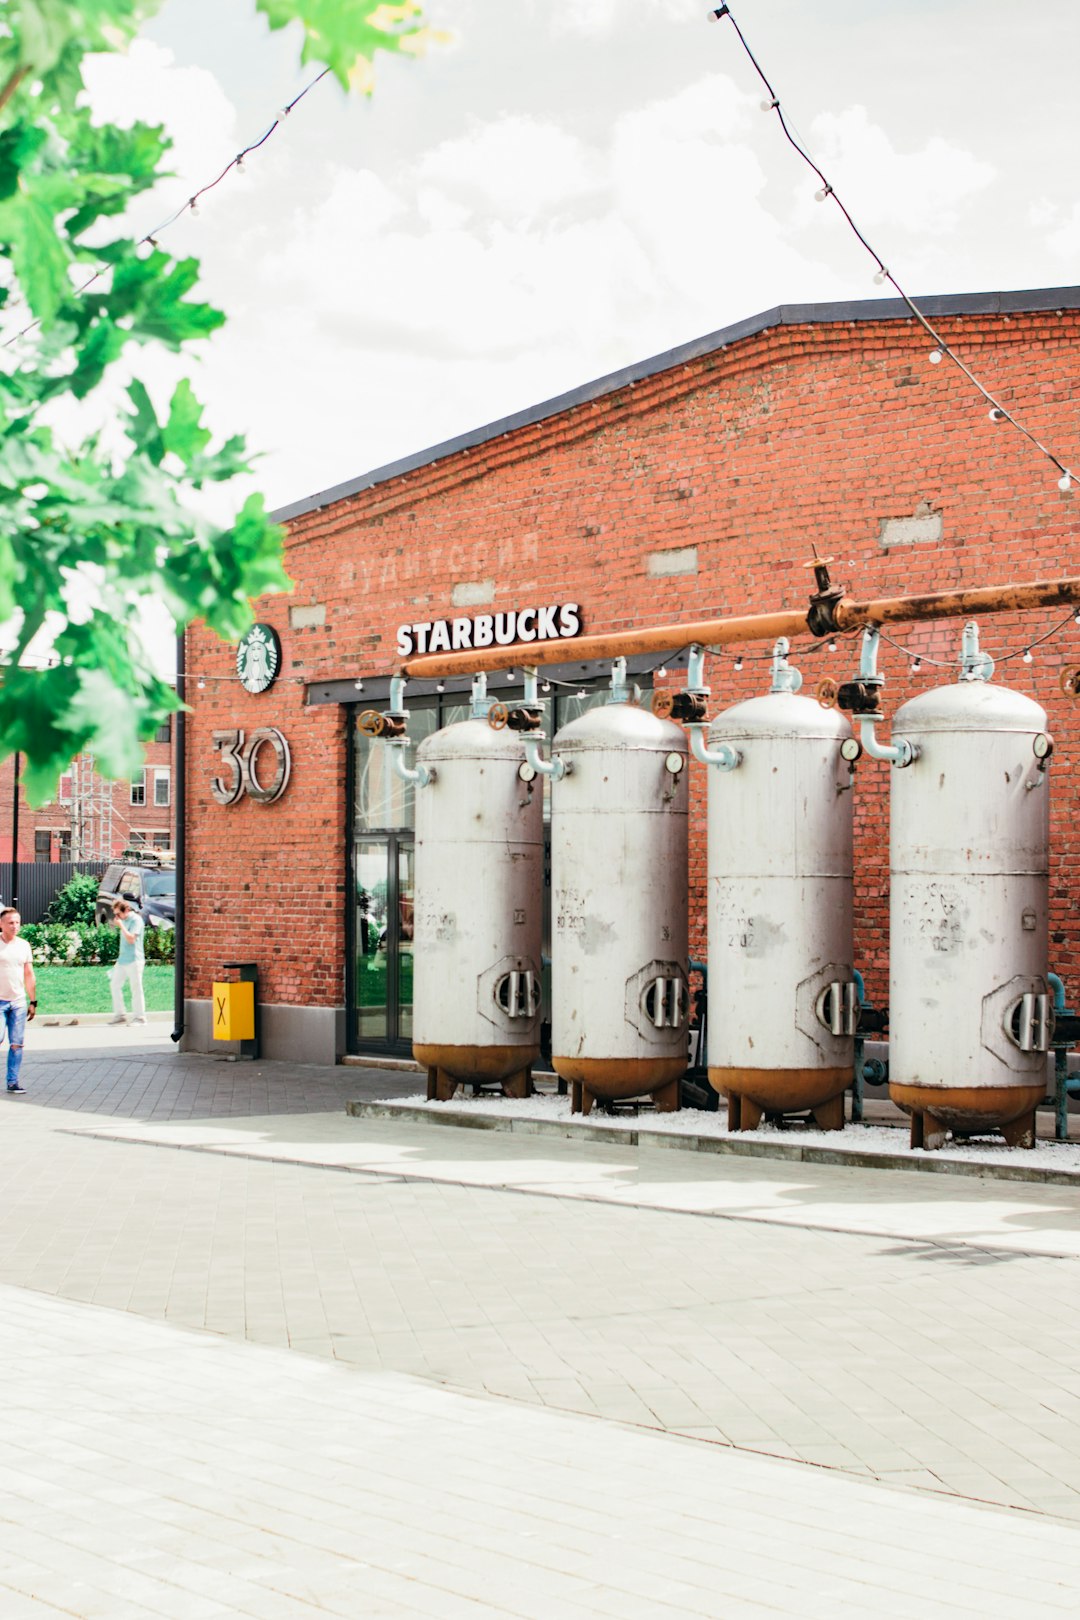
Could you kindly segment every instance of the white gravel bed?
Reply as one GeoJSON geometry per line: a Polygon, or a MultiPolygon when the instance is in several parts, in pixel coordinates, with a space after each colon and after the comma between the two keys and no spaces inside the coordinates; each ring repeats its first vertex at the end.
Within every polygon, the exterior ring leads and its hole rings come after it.
{"type": "Polygon", "coordinates": [[[953,1160],[970,1164],[1013,1164],[1076,1173],[1080,1178],[1080,1144],[1038,1140],[1034,1149],[1013,1148],[993,1137],[957,1143],[932,1151],[909,1148],[906,1122],[903,1126],[848,1124],[842,1132],[825,1132],[807,1127],[778,1128],[763,1124],[755,1133],[730,1132],[724,1107],[715,1112],[686,1109],[673,1113],[658,1113],[646,1108],[638,1113],[608,1115],[596,1109],[586,1118],[571,1114],[569,1097],[541,1091],[529,1099],[461,1095],[448,1102],[428,1101],[424,1094],[378,1100],[379,1108],[419,1110],[469,1116],[587,1126],[616,1135],[627,1132],[750,1141],[755,1139],[827,1150],[953,1160]]]}

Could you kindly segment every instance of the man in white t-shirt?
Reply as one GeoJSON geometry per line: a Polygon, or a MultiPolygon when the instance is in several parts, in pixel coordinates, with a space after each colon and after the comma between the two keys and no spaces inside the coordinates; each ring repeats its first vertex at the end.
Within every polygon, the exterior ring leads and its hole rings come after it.
{"type": "Polygon", "coordinates": [[[28,943],[17,935],[22,920],[16,909],[9,906],[0,911],[0,1032],[6,1030],[9,1046],[7,1061],[6,1090],[9,1095],[25,1095],[20,1080],[26,1022],[37,1016],[36,980],[32,963],[32,950],[28,943]]]}

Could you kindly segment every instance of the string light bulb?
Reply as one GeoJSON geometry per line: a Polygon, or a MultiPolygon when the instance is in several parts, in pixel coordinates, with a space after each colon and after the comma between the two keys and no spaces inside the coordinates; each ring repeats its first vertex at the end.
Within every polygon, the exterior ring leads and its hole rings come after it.
{"type": "Polygon", "coordinates": [[[205,690],[206,686],[206,682],[204,676],[199,676],[196,684],[198,690],[205,690]]]}
{"type": "Polygon", "coordinates": [[[940,348],[936,348],[929,353],[929,362],[934,365],[939,365],[942,361],[944,357],[944,351],[940,348]]]}
{"type": "Polygon", "coordinates": [[[551,686],[549,682],[546,681],[542,684],[541,689],[542,693],[547,694],[551,692],[551,686]]]}
{"type": "Polygon", "coordinates": [[[1080,625],[1080,608],[1078,608],[1074,614],[1074,622],[1078,625],[1080,625]]]}
{"type": "Polygon", "coordinates": [[[736,672],[740,671],[743,665],[743,661],[741,653],[736,656],[733,667],[736,672]]]}
{"type": "Polygon", "coordinates": [[[576,694],[577,698],[581,700],[585,699],[587,695],[585,689],[579,689],[576,694]]]}
{"type": "Polygon", "coordinates": [[[879,285],[884,284],[889,278],[889,271],[883,266],[880,265],[873,278],[874,282],[879,285]]]}
{"type": "Polygon", "coordinates": [[[193,217],[197,217],[200,211],[197,198],[194,196],[189,199],[189,203],[188,205],[190,213],[193,217]]]}
{"type": "Polygon", "coordinates": [[[775,110],[779,107],[779,100],[774,96],[769,99],[763,99],[760,103],[760,109],[764,112],[769,112],[775,110]]]}
{"type": "Polygon", "coordinates": [[[1062,492],[1068,492],[1072,487],[1072,476],[1070,471],[1066,469],[1058,481],[1058,489],[1062,492]]]}
{"type": "Polygon", "coordinates": [[[361,692],[364,690],[364,683],[362,678],[357,678],[354,682],[354,687],[356,691],[361,692]]]}
{"type": "Polygon", "coordinates": [[[912,661],[911,666],[911,670],[912,674],[920,672],[922,661],[920,656],[916,656],[912,661]]]}
{"type": "Polygon", "coordinates": [[[436,693],[442,694],[445,690],[445,686],[443,682],[438,682],[436,685],[436,693]]]}
{"type": "Polygon", "coordinates": [[[1032,650],[1029,646],[1024,652],[1022,656],[1022,661],[1027,664],[1031,664],[1033,661],[1033,655],[1032,650]]]}
{"type": "Polygon", "coordinates": [[[657,671],[658,676],[662,677],[666,677],[668,672],[666,666],[661,666],[657,671]]]}
{"type": "Polygon", "coordinates": [[[820,203],[826,201],[829,196],[833,193],[833,188],[830,183],[826,182],[815,194],[815,200],[820,203]]]}
{"type": "Polygon", "coordinates": [[[833,653],[837,650],[837,645],[835,639],[830,639],[827,645],[828,652],[833,653]]]}
{"type": "Polygon", "coordinates": [[[999,423],[1006,420],[1006,414],[1004,410],[997,406],[992,406],[988,413],[989,420],[995,423],[999,423]]]}
{"type": "Polygon", "coordinates": [[[234,163],[234,167],[237,174],[241,175],[245,175],[247,171],[246,168],[244,154],[239,152],[236,157],[234,163]]]}

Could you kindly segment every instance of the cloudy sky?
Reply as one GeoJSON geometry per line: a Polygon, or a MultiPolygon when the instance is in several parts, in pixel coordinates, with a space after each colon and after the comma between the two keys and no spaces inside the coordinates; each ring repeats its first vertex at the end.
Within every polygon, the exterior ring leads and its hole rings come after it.
{"type": "MultiPolygon", "coordinates": [[[[308,96],[261,151],[161,239],[172,251],[201,257],[204,293],[228,312],[229,324],[187,367],[221,431],[243,431],[263,453],[259,481],[273,507],[299,498],[778,303],[879,296],[872,265],[783,138],[730,24],[708,25],[703,0],[429,0],[427,20],[454,31],[455,44],[417,63],[380,58],[375,97],[347,99],[328,78],[308,96]]],[[[1071,0],[908,0],[734,0],[734,11],[799,132],[889,266],[912,294],[1080,283],[1075,22],[1071,0]]],[[[90,79],[102,115],[165,121],[175,139],[175,179],[141,202],[133,224],[144,231],[217,173],[311,77],[290,34],[271,36],[249,0],[169,0],[127,58],[99,59],[90,79]]],[[[165,386],[167,366],[153,359],[151,380],[165,386]]]]}

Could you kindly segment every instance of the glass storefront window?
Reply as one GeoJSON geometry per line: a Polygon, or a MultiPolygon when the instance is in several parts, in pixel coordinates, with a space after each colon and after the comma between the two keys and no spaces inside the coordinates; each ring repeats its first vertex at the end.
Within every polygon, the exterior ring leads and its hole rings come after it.
{"type": "MultiPolygon", "coordinates": [[[[356,755],[356,796],[354,830],[358,834],[369,831],[413,828],[415,814],[415,786],[402,780],[391,767],[391,751],[381,739],[368,737],[354,723],[353,732],[356,755]]],[[[408,733],[413,745],[408,754],[409,763],[414,763],[416,746],[439,727],[438,710],[432,702],[409,705],[408,733]]]]}

